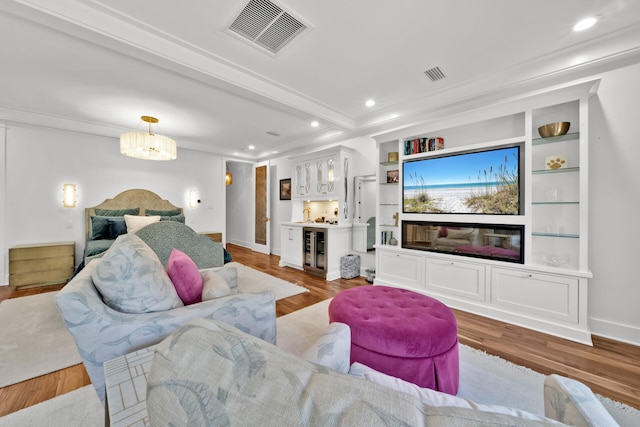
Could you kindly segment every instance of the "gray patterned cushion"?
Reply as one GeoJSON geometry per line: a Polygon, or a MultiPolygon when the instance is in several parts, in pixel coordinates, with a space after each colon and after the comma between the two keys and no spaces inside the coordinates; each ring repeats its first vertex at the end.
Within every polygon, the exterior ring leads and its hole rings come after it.
{"type": "Polygon", "coordinates": [[[240,292],[238,286],[238,276],[236,267],[225,266],[225,267],[210,269],[217,273],[226,281],[230,288],[232,294],[236,294],[240,292]]]}
{"type": "Polygon", "coordinates": [[[224,264],[223,250],[222,245],[203,235],[198,234],[194,230],[182,223],[173,221],[161,221],[156,223],[148,225],[135,232],[135,234],[148,244],[156,253],[161,261],[162,265],[166,266],[172,249],[175,248],[187,254],[195,263],[199,269],[206,269],[216,267],[222,267],[224,264]]]}
{"type": "Polygon", "coordinates": [[[546,416],[576,427],[614,427],[619,425],[608,412],[588,387],[577,381],[556,375],[550,375],[545,378],[544,387],[544,403],[546,416]]]}
{"type": "Polygon", "coordinates": [[[147,404],[150,426],[259,426],[263,427],[310,426],[500,426],[559,425],[461,408],[431,407],[420,402],[416,397],[356,378],[298,358],[272,345],[248,335],[222,322],[196,319],[183,326],[158,346],[148,375],[147,404]]]}
{"type": "Polygon", "coordinates": [[[301,357],[307,360],[327,367],[343,373],[348,373],[350,366],[351,334],[350,327],[346,324],[338,322],[332,322],[325,331],[305,352],[301,357]]]}
{"type": "Polygon", "coordinates": [[[126,313],[142,313],[164,311],[183,306],[169,277],[154,251],[133,233],[119,236],[101,259],[92,273],[93,282],[101,294],[105,303],[115,310],[126,313]]]}
{"type": "Polygon", "coordinates": [[[202,273],[203,283],[202,295],[201,297],[202,301],[206,301],[231,295],[231,289],[229,285],[221,275],[214,271],[210,270],[207,270],[202,273]]]}

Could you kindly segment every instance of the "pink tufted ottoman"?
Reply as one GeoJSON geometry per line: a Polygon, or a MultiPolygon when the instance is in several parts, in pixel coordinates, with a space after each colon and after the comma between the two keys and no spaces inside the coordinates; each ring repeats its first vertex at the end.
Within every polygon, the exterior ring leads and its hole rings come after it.
{"type": "Polygon", "coordinates": [[[329,307],[329,317],[331,322],[340,322],[348,324],[351,329],[351,362],[359,362],[381,372],[416,384],[420,386],[448,393],[453,395],[457,394],[459,382],[459,369],[457,327],[456,319],[452,311],[440,301],[422,294],[402,289],[383,286],[362,286],[343,291],[333,298],[329,307]]]}

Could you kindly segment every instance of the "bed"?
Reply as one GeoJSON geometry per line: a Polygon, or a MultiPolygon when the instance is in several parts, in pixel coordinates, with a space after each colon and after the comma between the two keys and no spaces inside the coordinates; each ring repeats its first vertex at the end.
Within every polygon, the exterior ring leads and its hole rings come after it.
{"type": "MultiPolygon", "coordinates": [[[[120,235],[128,232],[127,222],[140,225],[149,221],[151,217],[161,217],[154,227],[144,226],[134,232],[144,240],[152,240],[165,239],[169,242],[174,242],[178,249],[187,251],[195,255],[201,260],[200,264],[209,266],[211,262],[207,261],[208,251],[215,252],[222,248],[223,263],[231,261],[231,255],[218,243],[202,235],[193,236],[197,233],[185,224],[183,209],[163,199],[155,193],[145,189],[134,189],[124,191],[111,199],[107,199],[98,205],[85,209],[85,242],[83,258],[74,275],[78,272],[93,259],[101,257],[116,239],[120,235]]],[[[163,254],[157,254],[166,266],[166,260],[163,254]]]]}

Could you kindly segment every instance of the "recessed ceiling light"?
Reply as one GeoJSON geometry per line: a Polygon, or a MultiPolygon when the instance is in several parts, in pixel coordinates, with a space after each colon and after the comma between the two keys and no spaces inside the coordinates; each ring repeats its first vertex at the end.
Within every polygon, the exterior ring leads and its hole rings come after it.
{"type": "Polygon", "coordinates": [[[371,99],[370,99],[366,101],[365,104],[366,107],[373,107],[375,104],[375,100],[371,99]]]}
{"type": "Polygon", "coordinates": [[[312,127],[317,127],[319,126],[319,122],[317,121],[312,121],[311,124],[312,127]]]}
{"type": "Polygon", "coordinates": [[[249,145],[248,148],[250,150],[254,150],[255,148],[255,146],[253,145],[249,145]]]}
{"type": "Polygon", "coordinates": [[[595,17],[588,17],[584,19],[583,19],[576,24],[573,28],[573,30],[577,32],[585,30],[591,27],[597,22],[597,18],[595,17]]]}

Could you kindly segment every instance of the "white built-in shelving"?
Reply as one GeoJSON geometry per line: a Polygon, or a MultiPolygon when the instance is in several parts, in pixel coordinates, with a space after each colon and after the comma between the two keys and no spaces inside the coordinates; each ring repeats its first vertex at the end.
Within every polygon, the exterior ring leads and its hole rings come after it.
{"type": "Polygon", "coordinates": [[[379,157],[377,206],[378,212],[376,258],[376,283],[409,288],[431,295],[454,307],[589,344],[591,340],[587,319],[587,302],[588,280],[591,276],[588,261],[588,116],[590,97],[597,90],[598,80],[587,81],[526,95],[437,121],[430,121],[377,136],[379,157]],[[513,145],[521,146],[520,176],[521,210],[520,215],[402,213],[402,166],[404,161],[513,145]],[[476,224],[505,224],[523,226],[522,242],[524,258],[521,263],[470,257],[457,253],[402,248],[402,221],[449,222],[476,224]],[[404,155],[404,143],[407,139],[444,137],[444,149],[404,155]],[[538,132],[539,125],[566,120],[572,124],[568,134],[559,137],[541,138],[538,132]],[[392,231],[398,242],[396,246],[381,244],[382,231],[392,231]],[[399,183],[386,183],[387,170],[399,170],[399,183]],[[399,164],[388,162],[388,152],[399,152],[399,164]]]}

